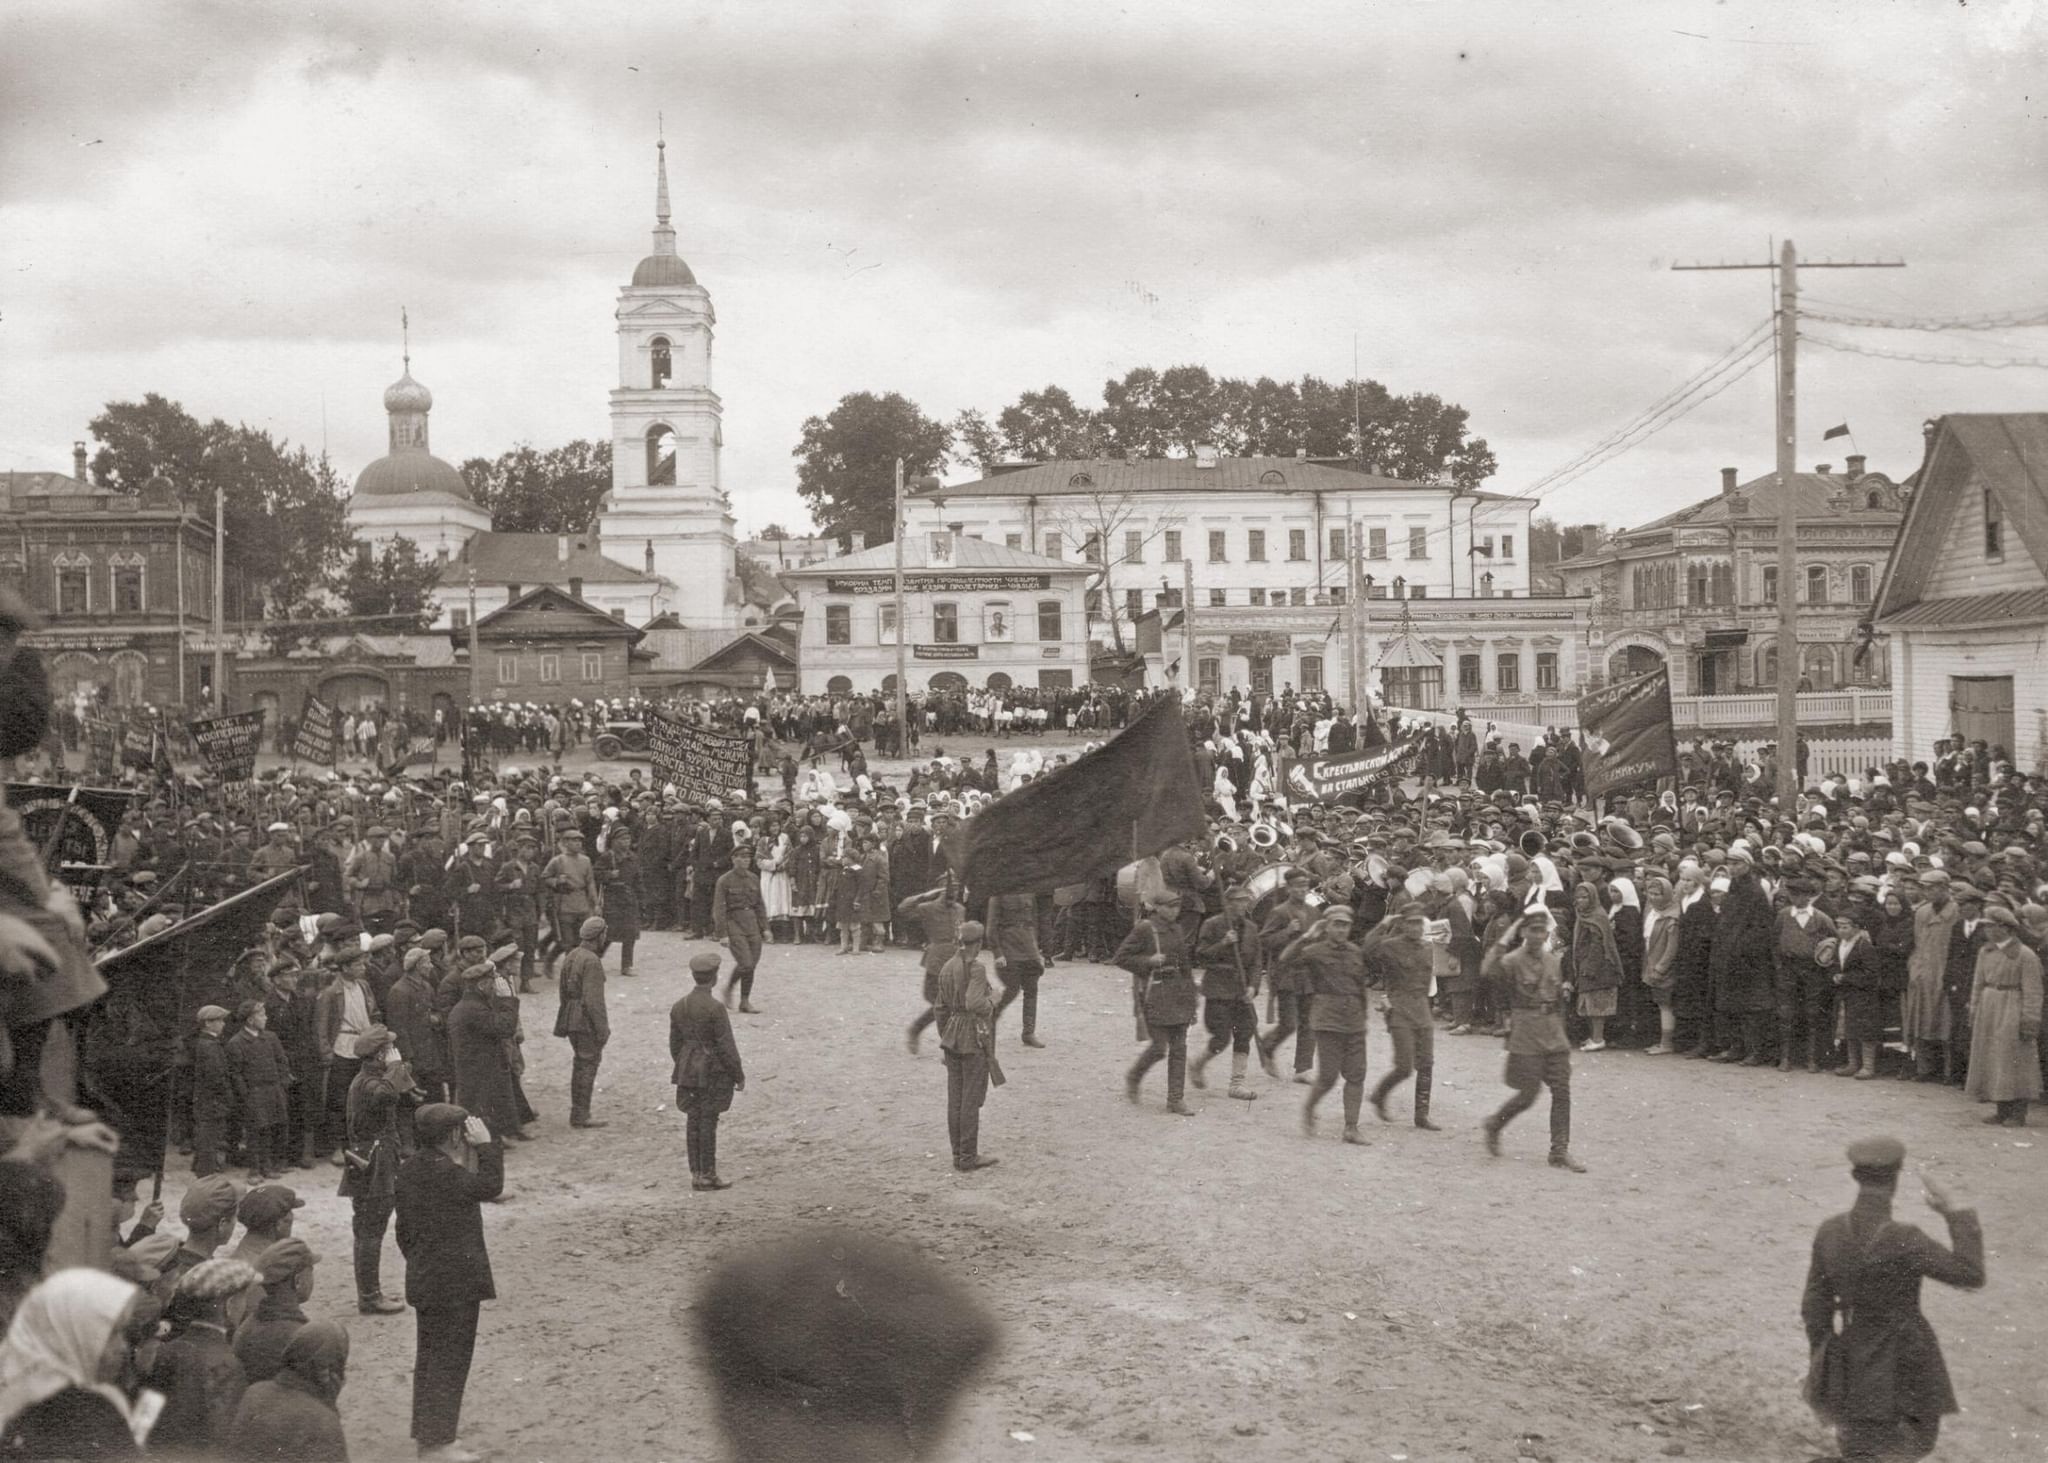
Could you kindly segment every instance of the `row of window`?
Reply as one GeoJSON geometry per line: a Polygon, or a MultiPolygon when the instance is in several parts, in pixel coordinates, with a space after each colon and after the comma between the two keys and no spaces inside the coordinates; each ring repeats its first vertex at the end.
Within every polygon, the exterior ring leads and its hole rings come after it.
{"type": "MultiPolygon", "coordinates": [[[[90,558],[82,553],[57,555],[54,561],[57,611],[61,615],[81,615],[90,613],[95,609],[94,578],[90,558]]],[[[105,603],[115,613],[138,614],[143,612],[145,603],[145,560],[141,554],[116,554],[110,559],[107,579],[108,597],[105,603]]]]}
{"type": "MultiPolygon", "coordinates": [[[[1638,608],[1733,605],[1735,601],[1733,569],[1726,563],[1688,565],[1684,582],[1685,600],[1678,599],[1679,579],[1675,564],[1642,565],[1631,571],[1632,606],[1638,608]]],[[[1811,565],[1805,569],[1803,603],[1824,604],[1832,602],[1829,572],[1825,565],[1811,565]]],[[[1874,568],[1860,563],[1849,568],[1849,602],[1853,604],[1867,604],[1874,598],[1874,568]]],[[[1776,604],[1778,593],[1778,571],[1775,565],[1760,566],[1760,603],[1776,604]]]]}
{"type": "MultiPolygon", "coordinates": [[[[581,681],[585,683],[597,683],[604,679],[603,656],[601,651],[587,650],[579,653],[581,681]]],[[[518,653],[501,653],[497,656],[497,681],[499,685],[515,685],[520,683],[521,659],[518,653]]],[[[538,656],[538,684],[559,684],[562,680],[561,654],[543,653],[538,656]]]]}
{"type": "MultiPolygon", "coordinates": [[[[1519,652],[1498,653],[1495,658],[1495,690],[1500,693],[1516,693],[1522,690],[1522,661],[1519,652]]],[[[1475,653],[1461,653],[1458,658],[1458,687],[1462,694],[1482,693],[1482,655],[1475,653]]],[[[1540,692],[1558,689],[1558,652],[1538,650],[1535,654],[1535,689],[1540,692]]]]}
{"type": "MultiPolygon", "coordinates": [[[[1141,529],[1124,529],[1121,563],[1145,563],[1147,543],[1155,536],[1141,529]]],[[[1476,540],[1479,554],[1512,562],[1515,550],[1514,534],[1488,535],[1476,540]]],[[[1245,558],[1246,562],[1269,562],[1269,547],[1278,548],[1265,529],[1246,529],[1245,558]]],[[[1169,528],[1158,533],[1164,562],[1173,563],[1185,560],[1183,531],[1169,528]]],[[[1407,528],[1406,546],[1408,559],[1420,560],[1429,558],[1429,528],[1418,525],[1407,528]]],[[[1305,562],[1310,558],[1307,529],[1286,529],[1286,561],[1305,562]]],[[[1373,560],[1389,559],[1387,528],[1376,527],[1366,530],[1366,559],[1373,560]]],[[[1229,562],[1229,536],[1226,530],[1208,530],[1207,535],[1207,562],[1229,562]]],[[[1103,563],[1105,550],[1102,533],[1091,532],[1081,536],[1077,544],[1085,562],[1103,563]]],[[[1043,535],[1041,548],[1045,557],[1062,558],[1070,536],[1054,531],[1043,535]]],[[[1341,563],[1346,558],[1346,529],[1328,529],[1328,559],[1341,563]]],[[[1006,534],[1006,546],[1022,550],[1028,548],[1021,533],[1006,534]]],[[[947,535],[933,534],[935,553],[944,553],[937,541],[947,535]]]]}
{"type": "MultiPolygon", "coordinates": [[[[1016,616],[1008,602],[995,601],[983,605],[981,643],[1009,644],[1017,638],[1016,616]]],[[[935,644],[962,644],[960,605],[949,601],[934,601],[931,606],[931,642],[935,644]]],[[[824,607],[825,643],[831,646],[853,645],[852,606],[848,604],[828,604],[824,607]]],[[[1063,606],[1059,600],[1043,600],[1036,604],[1037,639],[1055,643],[1065,640],[1063,606]]],[[[893,644],[897,638],[896,606],[892,603],[877,604],[876,643],[893,644]]]]}

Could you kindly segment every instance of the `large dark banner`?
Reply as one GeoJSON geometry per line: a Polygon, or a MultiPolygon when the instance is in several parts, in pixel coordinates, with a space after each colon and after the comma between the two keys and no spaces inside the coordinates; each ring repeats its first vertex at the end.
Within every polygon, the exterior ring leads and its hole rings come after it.
{"type": "Polygon", "coordinates": [[[682,798],[701,802],[708,798],[752,800],[752,746],[747,736],[691,723],[658,710],[648,716],[646,723],[650,753],[658,785],[672,783],[682,798]]]}
{"type": "Polygon", "coordinates": [[[40,854],[49,849],[44,865],[83,902],[89,902],[108,863],[112,842],[136,795],[124,790],[19,783],[6,785],[6,804],[22,818],[25,833],[40,854]]]}
{"type": "Polygon", "coordinates": [[[1579,701],[1579,725],[1588,749],[1584,767],[1584,782],[1588,798],[1598,798],[1611,792],[1678,775],[1679,768],[1670,697],[1669,668],[1585,694],[1579,701]]]}
{"type": "Polygon", "coordinates": [[[308,691],[305,698],[291,753],[293,758],[331,767],[334,763],[337,735],[336,710],[308,691]]]}
{"type": "Polygon", "coordinates": [[[1420,747],[1419,738],[1367,751],[1342,754],[1318,754],[1285,761],[1284,783],[1287,798],[1332,801],[1351,793],[1367,790],[1389,779],[1403,775],[1420,747]]]}
{"type": "Polygon", "coordinates": [[[264,712],[254,711],[188,722],[188,729],[209,771],[225,783],[245,782],[253,778],[257,753],[264,723],[264,712]]]}
{"type": "Polygon", "coordinates": [[[149,771],[156,766],[156,731],[148,723],[129,723],[121,728],[119,740],[120,761],[123,767],[149,771]]]}
{"type": "Polygon", "coordinates": [[[1105,745],[991,803],[956,828],[945,845],[945,857],[977,898],[1007,893],[1035,893],[1092,880],[1202,833],[1206,827],[1202,790],[1196,776],[1179,696],[1173,693],[1156,699],[1129,727],[1105,745]]]}

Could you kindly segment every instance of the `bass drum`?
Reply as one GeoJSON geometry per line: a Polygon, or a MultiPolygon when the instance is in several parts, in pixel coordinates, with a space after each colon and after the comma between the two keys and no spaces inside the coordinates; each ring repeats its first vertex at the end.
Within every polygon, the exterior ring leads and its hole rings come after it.
{"type": "MultiPolygon", "coordinates": [[[[1276,863],[1260,868],[1244,882],[1253,897],[1252,916],[1261,921],[1277,906],[1285,901],[1285,883],[1287,875],[1298,867],[1289,863],[1276,863]]],[[[1319,890],[1312,888],[1305,900],[1311,908],[1322,908],[1326,902],[1319,890]]]]}

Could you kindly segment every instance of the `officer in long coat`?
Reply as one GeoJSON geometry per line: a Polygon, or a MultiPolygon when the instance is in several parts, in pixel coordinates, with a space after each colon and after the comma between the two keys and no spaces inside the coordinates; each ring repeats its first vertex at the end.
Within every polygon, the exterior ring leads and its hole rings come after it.
{"type": "Polygon", "coordinates": [[[689,965],[695,988],[671,1008],[669,1038],[678,1108],[687,1117],[686,1150],[694,1190],[718,1190],[732,1186],[716,1171],[718,1119],[730,1107],[734,1094],[744,1087],[744,1072],[728,1013],[712,991],[721,962],[715,953],[704,952],[692,957],[689,965]]]}
{"type": "MultiPolygon", "coordinates": [[[[1708,962],[1716,1011],[1740,1029],[1743,1065],[1762,1065],[1768,1060],[1768,1033],[1775,1002],[1774,976],[1776,955],[1775,916],[1744,851],[1731,850],[1731,885],[1717,919],[1708,962]]],[[[1733,1047],[1718,1059],[1734,1060],[1733,1047]]]]}
{"type": "Polygon", "coordinates": [[[1821,1417],[1836,1427],[1842,1460],[1906,1460],[1927,1457],[1936,1444],[1941,1416],[1959,1410],[1937,1340],[1919,1305],[1923,1277],[1966,1289],[1980,1288],[1986,1280],[1981,1229],[1975,1211],[1958,1205],[1929,1177],[1921,1176],[1927,1202],[1948,1224],[1952,1248],[1941,1245],[1915,1226],[1893,1220],[1890,1212],[1906,1150],[1896,1139],[1879,1137],[1854,1142],[1847,1151],[1859,1192],[1851,1211],[1824,1220],[1817,1233],[1800,1311],[1812,1357],[1806,1388],[1807,1399],[1821,1417]]]}

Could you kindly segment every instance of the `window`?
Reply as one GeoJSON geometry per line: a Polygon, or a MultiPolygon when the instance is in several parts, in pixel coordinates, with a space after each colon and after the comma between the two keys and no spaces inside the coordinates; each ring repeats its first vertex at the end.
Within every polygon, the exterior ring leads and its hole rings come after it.
{"type": "Polygon", "coordinates": [[[1249,591],[1249,604],[1256,606],[1264,606],[1266,602],[1266,590],[1259,588],[1254,588],[1249,591]]]}
{"type": "Polygon", "coordinates": [[[838,675],[829,679],[826,686],[827,694],[840,695],[849,694],[853,690],[851,678],[843,675],[838,675]]]}
{"type": "Polygon", "coordinates": [[[1536,668],[1536,687],[1538,691],[1554,691],[1558,689],[1558,653],[1554,651],[1538,651],[1535,656],[1536,668]]]}
{"type": "Polygon", "coordinates": [[[1412,600],[1418,600],[1426,598],[1428,593],[1427,585],[1416,585],[1409,588],[1408,598],[1412,600]]]}
{"type": "Polygon", "coordinates": [[[1303,561],[1307,560],[1306,530],[1293,529],[1288,532],[1288,557],[1290,561],[1303,561]]]}
{"type": "Polygon", "coordinates": [[[556,653],[545,653],[539,656],[539,681],[544,684],[560,683],[561,678],[560,654],[556,653]]]}
{"type": "Polygon", "coordinates": [[[1383,527],[1368,528],[1367,559],[1381,560],[1387,558],[1387,530],[1383,527]]]}
{"type": "Polygon", "coordinates": [[[1369,583],[1365,587],[1366,598],[1370,600],[1382,600],[1388,598],[1388,592],[1386,586],[1369,583]]]}
{"type": "Polygon", "coordinates": [[[1226,537],[1223,531],[1210,531],[1208,535],[1208,560],[1212,563],[1226,562],[1226,537]]]}
{"type": "Polygon", "coordinates": [[[1346,529],[1334,528],[1328,531],[1328,557],[1333,561],[1342,562],[1346,557],[1346,529]]]}
{"type": "Polygon", "coordinates": [[[1208,604],[1212,607],[1225,607],[1227,603],[1227,592],[1223,589],[1212,588],[1208,592],[1208,604]]]}
{"type": "Polygon", "coordinates": [[[1293,587],[1288,592],[1288,602],[1295,606],[1305,606],[1307,602],[1307,591],[1305,587],[1293,587]]]}
{"type": "Polygon", "coordinates": [[[932,607],[933,641],[939,644],[959,643],[958,608],[956,604],[949,602],[936,602],[932,607]]]}
{"type": "Polygon", "coordinates": [[[1144,613],[1144,593],[1142,589],[1133,588],[1125,590],[1125,611],[1127,618],[1134,620],[1144,613]]]}
{"type": "Polygon", "coordinates": [[[1102,593],[1099,589],[1090,588],[1084,592],[1084,612],[1089,618],[1099,617],[1101,613],[1102,593]]]}
{"type": "Polygon", "coordinates": [[[622,607],[613,607],[609,612],[611,617],[615,620],[623,622],[625,619],[625,609],[622,607]]]}
{"type": "Polygon", "coordinates": [[[1203,657],[1198,662],[1198,685],[1201,692],[1214,696],[1221,693],[1220,659],[1215,657],[1203,657]]]}
{"type": "Polygon", "coordinates": [[[1480,598],[1493,598],[1494,590],[1494,576],[1490,570],[1484,572],[1480,577],[1480,598]]]}
{"type": "Polygon", "coordinates": [[[650,383],[652,388],[660,389],[667,385],[672,376],[672,365],[670,343],[665,337],[657,336],[650,343],[650,383]]]}
{"type": "Polygon", "coordinates": [[[1062,557],[1062,543],[1060,535],[1056,533],[1051,533],[1044,536],[1044,557],[1057,559],[1062,557]]]}
{"type": "Polygon", "coordinates": [[[2003,552],[2003,527],[2002,510],[1996,496],[1987,488],[1983,493],[1984,539],[1986,559],[2001,560],[2003,552]]]}
{"type": "Polygon", "coordinates": [[[1005,534],[1005,547],[1015,550],[1023,550],[1023,535],[1018,533],[1005,534]]]}
{"type": "Polygon", "coordinates": [[[1769,605],[1777,603],[1777,566],[1764,566],[1761,570],[1760,599],[1762,603],[1769,605]]]}
{"type": "Polygon", "coordinates": [[[1138,530],[1126,530],[1124,537],[1124,561],[1130,563],[1143,563],[1144,533],[1138,530]]]}
{"type": "Polygon", "coordinates": [[[497,657],[497,682],[501,685],[517,684],[519,680],[519,667],[517,654],[501,653],[497,657]]]}
{"type": "Polygon", "coordinates": [[[1250,688],[1254,695],[1271,695],[1273,687],[1272,679],[1272,661],[1270,657],[1254,656],[1249,659],[1250,677],[1250,688]]]}
{"type": "Polygon", "coordinates": [[[1266,557],[1266,533],[1261,530],[1248,530],[1248,559],[1252,562],[1264,562],[1266,557]]]}
{"type": "Polygon", "coordinates": [[[843,604],[825,606],[825,640],[827,645],[850,645],[852,640],[851,633],[851,606],[843,604]]]}
{"type": "Polygon", "coordinates": [[[1520,658],[1518,654],[1504,653],[1497,656],[1496,666],[1497,678],[1497,690],[1503,693],[1520,691],[1520,658]]]}
{"type": "Polygon", "coordinates": [[[1392,599],[1399,600],[1404,598],[1406,593],[1406,581],[1404,576],[1396,575],[1392,584],[1392,599]]]}
{"type": "Polygon", "coordinates": [[[585,650],[580,653],[580,673],[582,681],[589,683],[600,682],[603,678],[603,655],[601,651],[585,650]]]}
{"type": "Polygon", "coordinates": [[[83,555],[60,556],[55,561],[58,611],[62,614],[80,615],[88,613],[90,608],[90,582],[89,561],[83,555]]]}
{"type": "Polygon", "coordinates": [[[468,610],[458,608],[451,611],[453,629],[465,629],[469,622],[468,610]]]}
{"type": "Polygon", "coordinates": [[[1806,569],[1806,602],[1812,604],[1826,604],[1829,599],[1827,571],[1824,566],[1816,565],[1806,569]]]}
{"type": "Polygon", "coordinates": [[[1872,571],[1868,565],[1855,565],[1850,569],[1850,597],[1852,602],[1860,604],[1869,602],[1872,598],[1872,571]]]}
{"type": "Polygon", "coordinates": [[[1331,587],[1327,592],[1331,604],[1340,605],[1346,603],[1346,588],[1340,585],[1331,587]]]}
{"type": "Polygon", "coordinates": [[[646,481],[648,485],[673,485],[676,481],[676,461],[674,432],[668,425],[656,425],[648,430],[646,437],[646,481]]]}
{"type": "Polygon", "coordinates": [[[1087,562],[1098,564],[1103,562],[1103,547],[1102,536],[1098,531],[1086,534],[1083,544],[1083,556],[1087,562]]]}
{"type": "Polygon", "coordinates": [[[1505,561],[1511,561],[1514,557],[1514,536],[1510,534],[1502,534],[1499,541],[1499,557],[1505,561]]]}
{"type": "Polygon", "coordinates": [[[139,554],[125,558],[117,557],[112,561],[112,599],[114,612],[124,614],[140,614],[143,610],[143,560],[139,554]]]}
{"type": "Polygon", "coordinates": [[[1407,556],[1411,559],[1424,559],[1428,557],[1428,529],[1424,526],[1409,526],[1408,531],[1408,545],[1407,556]]]}
{"type": "Polygon", "coordinates": [[[1181,531],[1169,530],[1164,533],[1164,557],[1167,562],[1179,562],[1183,559],[1181,531]]]}
{"type": "Polygon", "coordinates": [[[895,603],[883,603],[878,606],[878,644],[895,644],[897,639],[897,615],[895,603]]]}
{"type": "Polygon", "coordinates": [[[1477,654],[1468,653],[1459,655],[1458,664],[1458,688],[1461,693],[1477,693],[1482,689],[1481,670],[1481,657],[1477,654]]]}

